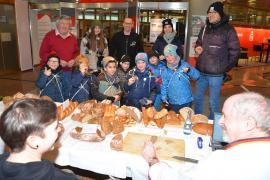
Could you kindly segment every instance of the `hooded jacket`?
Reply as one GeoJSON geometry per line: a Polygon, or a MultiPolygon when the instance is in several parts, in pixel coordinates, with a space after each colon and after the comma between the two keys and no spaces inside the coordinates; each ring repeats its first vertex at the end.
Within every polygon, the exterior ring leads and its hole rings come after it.
{"type": "Polygon", "coordinates": [[[180,105],[188,103],[193,101],[192,90],[190,83],[190,78],[192,78],[196,80],[198,79],[200,75],[199,71],[194,68],[188,64],[188,63],[183,60],[181,60],[178,67],[175,72],[170,69],[171,68],[167,68],[163,71],[162,75],[162,79],[163,83],[161,89],[161,100],[164,102],[168,102],[171,104],[176,105],[180,105]],[[189,68],[189,71],[186,73],[182,72],[183,67],[184,68],[189,68]]]}
{"type": "Polygon", "coordinates": [[[199,34],[197,42],[195,47],[202,46],[203,52],[199,55],[198,60],[196,64],[196,67],[201,73],[211,75],[222,75],[232,69],[236,64],[240,55],[240,49],[239,40],[236,32],[234,28],[228,24],[229,20],[225,14],[218,24],[211,24],[207,18],[205,27],[202,28],[199,34]]]}
{"type": "Polygon", "coordinates": [[[3,180],[76,180],[77,178],[71,174],[62,171],[56,168],[53,164],[46,160],[42,161],[25,163],[19,163],[7,162],[6,160],[10,154],[6,153],[0,156],[0,179],[3,180]]]}

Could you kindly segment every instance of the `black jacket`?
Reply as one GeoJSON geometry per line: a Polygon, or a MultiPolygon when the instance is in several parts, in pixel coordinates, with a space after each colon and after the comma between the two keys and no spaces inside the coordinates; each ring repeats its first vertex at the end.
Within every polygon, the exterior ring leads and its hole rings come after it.
{"type": "Polygon", "coordinates": [[[53,164],[46,160],[37,162],[21,163],[17,163],[7,162],[6,160],[10,154],[6,153],[0,156],[0,180],[77,180],[77,178],[73,175],[62,171],[56,168],[53,164]]]}
{"type": "MultiPolygon", "coordinates": [[[[152,49],[154,53],[160,55],[164,55],[164,49],[167,44],[168,46],[168,44],[163,37],[164,36],[159,35],[156,40],[152,48],[152,49]]],[[[177,36],[175,36],[171,43],[172,44],[177,46],[178,47],[177,49],[177,53],[180,57],[181,60],[183,57],[183,51],[182,47],[183,43],[179,37],[177,36]]]]}
{"type": "Polygon", "coordinates": [[[207,18],[206,27],[202,28],[199,34],[198,39],[196,43],[196,47],[201,45],[204,51],[199,55],[196,67],[201,73],[213,75],[221,75],[226,72],[232,69],[236,64],[240,55],[240,49],[239,40],[236,32],[234,28],[228,24],[228,17],[224,15],[220,22],[216,24],[210,24],[207,18]]]}
{"type": "Polygon", "coordinates": [[[135,66],[135,56],[140,52],[144,52],[143,45],[138,34],[134,32],[131,32],[129,36],[125,36],[123,31],[122,31],[115,33],[111,41],[109,51],[109,55],[114,57],[116,60],[120,61],[120,60],[123,55],[127,55],[130,57],[131,61],[130,63],[131,67],[135,66]]]}

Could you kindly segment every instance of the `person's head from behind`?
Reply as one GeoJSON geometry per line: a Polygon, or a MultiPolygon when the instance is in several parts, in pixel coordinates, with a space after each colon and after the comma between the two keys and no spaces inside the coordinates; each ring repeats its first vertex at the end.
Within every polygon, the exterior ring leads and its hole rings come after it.
{"type": "Polygon", "coordinates": [[[75,58],[75,62],[73,66],[73,70],[78,71],[80,71],[82,74],[86,74],[84,73],[88,72],[89,68],[89,61],[87,57],[83,55],[79,55],[75,58]]]}
{"type": "Polygon", "coordinates": [[[130,57],[127,55],[123,55],[120,60],[120,64],[122,69],[125,71],[127,71],[129,69],[130,65],[130,57]]]}
{"type": "Polygon", "coordinates": [[[102,62],[104,70],[109,76],[113,76],[116,72],[117,68],[117,62],[114,58],[110,56],[107,56],[103,58],[102,62]]]}
{"type": "Polygon", "coordinates": [[[59,130],[58,125],[58,121],[56,120],[57,112],[57,108],[55,103],[46,100],[34,99],[23,99],[15,102],[5,110],[2,114],[0,118],[0,135],[6,145],[10,148],[12,152],[17,153],[26,150],[30,149],[41,154],[51,149],[57,139],[59,130]]]}
{"type": "Polygon", "coordinates": [[[270,104],[268,99],[257,93],[251,92],[247,92],[245,93],[237,94],[230,97],[225,101],[222,111],[223,115],[220,120],[220,124],[223,129],[223,133],[226,138],[231,142],[243,139],[261,137],[269,136],[270,128],[270,104]]]}
{"type": "Polygon", "coordinates": [[[65,36],[69,33],[70,23],[70,17],[66,15],[61,15],[57,21],[56,22],[56,26],[58,31],[61,35],[65,36]]]}
{"type": "Polygon", "coordinates": [[[124,32],[129,33],[131,32],[133,26],[133,22],[132,18],[126,17],[123,22],[123,24],[124,32]]]}
{"type": "Polygon", "coordinates": [[[213,3],[209,6],[209,7],[207,11],[208,19],[210,23],[215,24],[219,22],[220,22],[221,18],[224,16],[223,3],[218,1],[213,3]]]}
{"type": "Polygon", "coordinates": [[[146,53],[138,53],[135,58],[135,60],[136,66],[139,71],[144,72],[148,63],[148,57],[146,53]]]}
{"type": "Polygon", "coordinates": [[[169,45],[165,46],[164,51],[164,55],[166,59],[167,63],[168,64],[172,64],[176,63],[179,58],[179,56],[177,54],[176,49],[177,51],[177,46],[172,44],[167,44],[169,45]]]}
{"type": "Polygon", "coordinates": [[[157,55],[154,53],[150,53],[148,57],[149,57],[149,64],[154,65],[158,65],[159,61],[158,55],[157,55]]]}
{"type": "Polygon", "coordinates": [[[172,33],[173,31],[173,27],[172,20],[170,19],[165,19],[165,21],[164,19],[162,23],[163,27],[162,33],[165,34],[172,33]]]}

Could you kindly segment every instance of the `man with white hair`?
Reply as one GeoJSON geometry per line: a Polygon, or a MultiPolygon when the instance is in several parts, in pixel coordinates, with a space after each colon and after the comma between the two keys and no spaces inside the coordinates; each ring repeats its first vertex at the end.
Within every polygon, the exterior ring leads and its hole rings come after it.
{"type": "Polygon", "coordinates": [[[220,120],[220,124],[223,129],[223,133],[228,139],[230,144],[226,146],[224,150],[218,150],[214,152],[207,158],[201,161],[196,165],[191,168],[186,168],[182,166],[176,169],[172,168],[165,163],[158,160],[153,144],[146,142],[142,155],[150,165],[149,176],[152,180],[162,179],[168,179],[172,180],[177,179],[205,179],[209,180],[213,179],[226,180],[230,179],[247,180],[252,180],[256,179],[265,180],[270,178],[270,158],[269,154],[270,150],[270,104],[269,99],[257,93],[251,92],[244,92],[246,93],[237,94],[230,97],[225,101],[222,111],[223,114],[220,120]]]}

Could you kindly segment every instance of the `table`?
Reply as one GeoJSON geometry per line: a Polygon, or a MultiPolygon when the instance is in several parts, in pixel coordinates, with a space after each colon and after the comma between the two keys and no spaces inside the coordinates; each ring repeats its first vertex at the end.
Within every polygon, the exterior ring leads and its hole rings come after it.
{"type": "MultiPolygon", "coordinates": [[[[108,135],[104,141],[97,143],[84,142],[79,140],[74,139],[68,134],[77,126],[83,126],[85,132],[94,132],[99,125],[93,124],[83,124],[79,122],[71,120],[70,116],[62,121],[65,131],[60,139],[61,146],[48,154],[52,157],[54,157],[53,161],[60,166],[71,166],[86,170],[92,171],[97,173],[104,174],[120,178],[132,177],[134,179],[148,179],[148,169],[149,167],[145,160],[139,155],[131,154],[120,151],[118,152],[110,149],[110,142],[114,135],[112,134],[108,135]]],[[[193,132],[191,135],[184,135],[182,129],[171,126],[167,126],[163,129],[160,129],[154,126],[146,127],[142,124],[137,124],[132,127],[126,127],[124,132],[122,133],[124,137],[129,132],[134,132],[168,137],[185,140],[185,156],[191,158],[200,160],[206,156],[211,152],[211,148],[209,146],[210,137],[199,135],[193,132]],[[197,137],[199,136],[203,137],[203,149],[198,149],[197,144],[197,137]]],[[[185,163],[166,161],[169,165],[173,166],[193,165],[190,163],[185,163]]]]}

